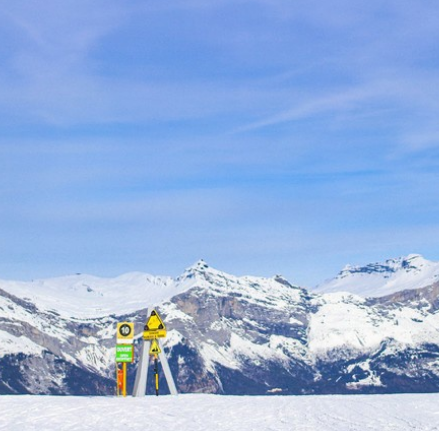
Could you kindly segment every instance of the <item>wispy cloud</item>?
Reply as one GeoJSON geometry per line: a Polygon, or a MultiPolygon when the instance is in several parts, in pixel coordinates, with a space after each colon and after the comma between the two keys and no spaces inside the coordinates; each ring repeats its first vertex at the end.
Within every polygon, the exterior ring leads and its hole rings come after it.
{"type": "Polygon", "coordinates": [[[341,111],[345,112],[350,111],[358,110],[363,103],[377,98],[378,96],[382,96],[382,88],[377,88],[377,86],[371,85],[347,90],[341,90],[329,95],[313,97],[289,109],[250,124],[245,125],[237,130],[239,132],[255,130],[261,128],[275,125],[287,122],[308,118],[327,113],[335,114],[341,111]]]}

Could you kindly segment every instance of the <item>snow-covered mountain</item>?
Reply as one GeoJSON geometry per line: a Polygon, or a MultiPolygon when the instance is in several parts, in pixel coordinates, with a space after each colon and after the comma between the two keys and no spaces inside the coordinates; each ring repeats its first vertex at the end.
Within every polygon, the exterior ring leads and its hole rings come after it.
{"type": "Polygon", "coordinates": [[[93,318],[107,316],[111,314],[125,314],[142,308],[149,303],[158,303],[170,298],[185,289],[184,284],[175,281],[170,277],[158,277],[141,273],[130,273],[114,278],[101,278],[84,274],[27,282],[0,281],[0,288],[23,299],[32,303],[41,310],[48,311],[53,311],[64,317],[93,318]]]}
{"type": "Polygon", "coordinates": [[[316,287],[315,291],[319,293],[324,293],[346,291],[364,297],[378,297],[388,295],[398,291],[416,289],[431,285],[439,280],[439,262],[434,262],[427,260],[418,254],[411,254],[406,257],[402,257],[395,259],[389,259],[382,263],[375,263],[364,266],[353,266],[347,265],[336,277],[325,282],[316,287]]]}
{"type": "MultiPolygon", "coordinates": [[[[130,274],[113,279],[103,279],[82,275],[28,283],[0,282],[0,393],[114,394],[114,358],[116,323],[123,320],[134,321],[136,334],[141,332],[146,319],[146,307],[157,306],[169,329],[165,347],[179,391],[233,394],[281,394],[379,392],[422,392],[439,390],[439,282],[414,290],[405,290],[371,300],[349,293],[316,294],[290,283],[285,278],[237,277],[210,267],[200,260],[177,278],[158,277],[142,274],[130,274]]],[[[137,363],[129,367],[129,386],[133,383],[137,363]]]]}

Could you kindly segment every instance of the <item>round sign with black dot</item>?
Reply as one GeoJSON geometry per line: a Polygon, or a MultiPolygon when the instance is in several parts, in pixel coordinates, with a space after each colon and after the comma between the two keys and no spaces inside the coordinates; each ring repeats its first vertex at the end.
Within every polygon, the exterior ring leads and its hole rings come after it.
{"type": "Polygon", "coordinates": [[[128,337],[131,333],[132,330],[130,325],[126,324],[122,324],[119,328],[119,332],[121,336],[126,337],[128,337]]]}

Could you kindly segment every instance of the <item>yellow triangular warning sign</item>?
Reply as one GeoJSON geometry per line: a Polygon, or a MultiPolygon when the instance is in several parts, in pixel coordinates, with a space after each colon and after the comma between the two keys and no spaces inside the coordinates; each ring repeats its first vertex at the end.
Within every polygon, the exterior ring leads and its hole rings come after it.
{"type": "Polygon", "coordinates": [[[143,338],[149,340],[166,337],[166,328],[162,320],[156,311],[157,310],[153,310],[150,315],[144,328],[143,338]]]}
{"type": "Polygon", "coordinates": [[[154,339],[151,344],[150,351],[149,349],[149,354],[152,355],[161,353],[161,350],[158,343],[156,339],[154,339]]]}
{"type": "Polygon", "coordinates": [[[160,330],[164,330],[166,329],[163,322],[158,314],[155,310],[153,310],[146,324],[145,330],[153,331],[160,330]]]}

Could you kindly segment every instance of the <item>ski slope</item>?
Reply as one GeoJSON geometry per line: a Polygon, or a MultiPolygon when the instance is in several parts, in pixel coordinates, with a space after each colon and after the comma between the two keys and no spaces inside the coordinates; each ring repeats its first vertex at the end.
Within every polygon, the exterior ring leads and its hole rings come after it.
{"type": "Polygon", "coordinates": [[[106,431],[110,430],[127,431],[146,430],[150,429],[172,431],[203,431],[210,430],[233,431],[263,431],[267,430],[286,431],[342,431],[439,430],[439,394],[327,396],[239,396],[189,395],[136,398],[94,397],[7,396],[0,397],[0,429],[11,431],[41,430],[50,431],[67,431],[81,430],[106,431]]]}

